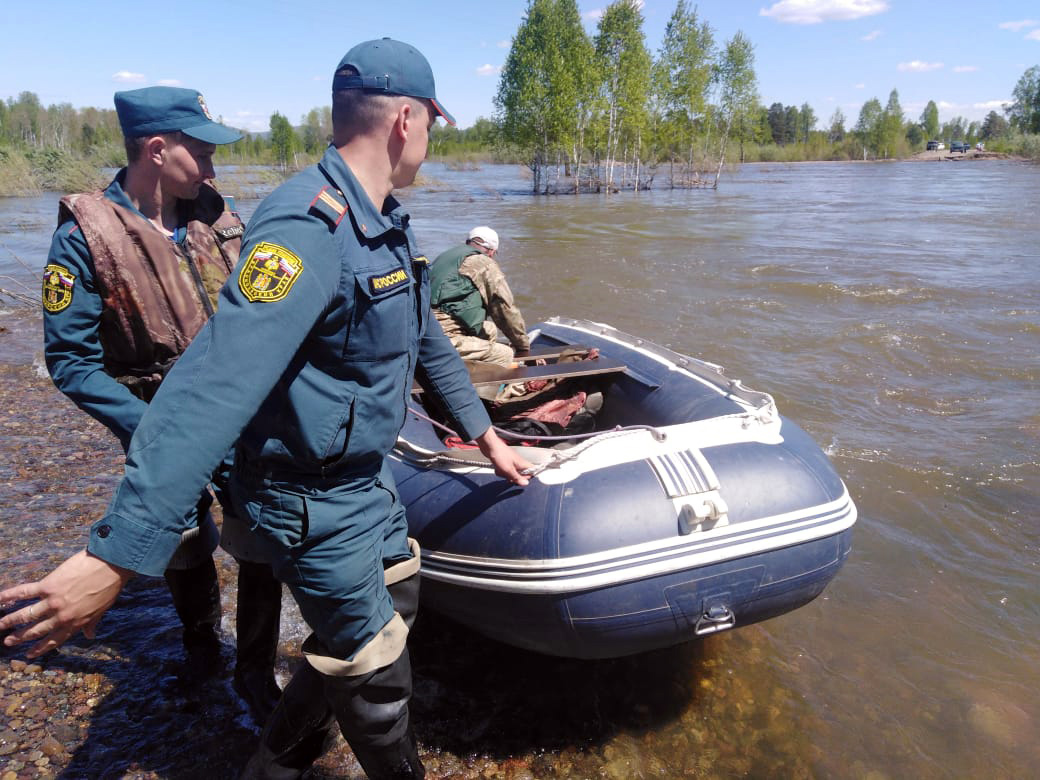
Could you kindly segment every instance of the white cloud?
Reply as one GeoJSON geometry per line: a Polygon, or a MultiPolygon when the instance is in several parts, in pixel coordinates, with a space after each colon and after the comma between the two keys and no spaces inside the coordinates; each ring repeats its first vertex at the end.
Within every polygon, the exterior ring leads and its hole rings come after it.
{"type": "Polygon", "coordinates": [[[511,44],[511,40],[502,40],[496,44],[498,48],[505,49],[510,48],[511,44]]]}
{"type": "Polygon", "coordinates": [[[124,70],[116,72],[112,76],[112,80],[121,83],[143,83],[145,80],[145,75],[124,70]]]}
{"type": "Polygon", "coordinates": [[[178,87],[182,86],[182,81],[175,79],[162,79],[157,82],[157,84],[163,86],[178,87]]]}
{"type": "Polygon", "coordinates": [[[998,25],[999,28],[1016,32],[1033,27],[1037,27],[1040,23],[1035,20],[1027,19],[1025,20],[1005,22],[998,25]]]}
{"type": "Polygon", "coordinates": [[[862,40],[869,42],[877,39],[882,34],[880,30],[874,30],[866,35],[862,36],[862,40]]]}
{"type": "Polygon", "coordinates": [[[992,100],[973,104],[972,107],[978,109],[986,111],[1003,109],[1007,105],[1009,101],[1003,100],[992,100]]]}
{"type": "Polygon", "coordinates": [[[760,8],[760,15],[774,18],[777,22],[795,24],[814,24],[831,21],[848,21],[885,12],[890,8],[886,0],[781,0],[768,8],[760,8]]]}
{"type": "Polygon", "coordinates": [[[1024,37],[1028,40],[1040,40],[1040,29],[1036,29],[1038,30],[1033,30],[1024,37]]]}
{"type": "Polygon", "coordinates": [[[956,66],[952,68],[953,72],[958,73],[964,73],[975,72],[979,70],[978,66],[970,65],[966,65],[962,66],[956,66]]]}
{"type": "Polygon", "coordinates": [[[856,89],[865,89],[866,86],[865,83],[858,83],[853,87],[856,89]]]}
{"type": "Polygon", "coordinates": [[[899,63],[897,69],[902,72],[927,72],[940,69],[944,67],[944,63],[929,63],[915,60],[909,62],[899,63]]]}
{"type": "Polygon", "coordinates": [[[582,18],[589,21],[594,21],[600,19],[604,13],[604,9],[600,8],[587,11],[582,14],[582,18]]]}
{"type": "Polygon", "coordinates": [[[484,64],[476,69],[476,73],[481,76],[488,76],[497,75],[502,71],[502,66],[497,66],[489,64],[484,64]]]}
{"type": "Polygon", "coordinates": [[[263,115],[251,110],[239,110],[235,112],[233,121],[227,121],[233,127],[253,133],[261,133],[270,130],[270,115],[263,115]]]}

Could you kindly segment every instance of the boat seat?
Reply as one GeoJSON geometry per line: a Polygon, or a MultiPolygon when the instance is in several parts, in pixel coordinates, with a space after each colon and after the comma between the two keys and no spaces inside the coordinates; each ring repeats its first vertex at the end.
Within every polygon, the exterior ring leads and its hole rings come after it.
{"type": "MultiPolygon", "coordinates": [[[[508,368],[488,363],[466,362],[474,387],[485,387],[522,382],[538,379],[558,379],[593,376],[624,372],[627,367],[624,363],[601,356],[593,359],[542,365],[523,365],[516,368],[508,368]]],[[[412,389],[413,393],[421,393],[422,389],[416,382],[412,389]]]]}
{"type": "Polygon", "coordinates": [[[557,359],[564,355],[586,355],[592,348],[582,345],[573,345],[563,344],[556,346],[534,346],[525,352],[517,352],[514,358],[517,362],[524,363],[532,362],[539,359],[543,359],[548,361],[557,359]]]}
{"type": "Polygon", "coordinates": [[[476,387],[515,383],[538,379],[560,379],[623,372],[627,367],[624,363],[601,356],[593,359],[542,365],[523,365],[516,368],[510,368],[484,363],[468,363],[471,380],[476,387]]]}

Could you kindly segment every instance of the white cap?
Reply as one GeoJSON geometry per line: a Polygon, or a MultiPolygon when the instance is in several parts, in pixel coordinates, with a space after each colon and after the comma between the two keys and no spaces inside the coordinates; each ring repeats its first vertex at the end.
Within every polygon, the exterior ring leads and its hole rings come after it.
{"type": "Polygon", "coordinates": [[[497,232],[486,226],[479,226],[474,228],[469,232],[467,240],[477,239],[488,248],[492,250],[497,250],[499,243],[499,238],[497,232]]]}

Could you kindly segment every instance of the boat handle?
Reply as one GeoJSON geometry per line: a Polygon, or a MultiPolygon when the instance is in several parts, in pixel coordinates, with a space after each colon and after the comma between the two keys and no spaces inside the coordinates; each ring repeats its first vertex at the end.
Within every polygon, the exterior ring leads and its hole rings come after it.
{"type": "Polygon", "coordinates": [[[699,618],[695,627],[695,635],[702,636],[731,628],[735,625],[735,615],[729,607],[722,605],[713,605],[705,610],[699,618]]]}

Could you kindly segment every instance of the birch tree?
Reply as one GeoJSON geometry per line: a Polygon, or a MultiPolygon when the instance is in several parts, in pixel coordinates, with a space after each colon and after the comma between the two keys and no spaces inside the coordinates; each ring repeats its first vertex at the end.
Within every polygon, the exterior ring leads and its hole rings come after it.
{"type": "Polygon", "coordinates": [[[608,191],[614,186],[614,170],[619,148],[625,143],[633,151],[637,180],[643,133],[647,124],[647,107],[652,61],[646,46],[642,26],[643,20],[638,0],[617,0],[608,6],[600,20],[595,41],[595,49],[600,71],[603,75],[603,94],[605,107],[606,137],[606,184],[608,191]]]}
{"type": "Polygon", "coordinates": [[[694,162],[695,136],[696,124],[705,116],[715,54],[714,36],[708,24],[698,20],[696,8],[691,11],[686,0],[679,0],[667,25],[653,75],[654,92],[665,112],[660,124],[663,143],[671,150],[670,159],[675,159],[677,152],[682,151],[691,170],[694,162]]]}
{"type": "Polygon", "coordinates": [[[583,29],[575,0],[529,0],[527,10],[513,41],[503,69],[495,99],[497,119],[505,139],[516,146],[526,155],[533,174],[533,191],[548,191],[548,181],[544,179],[546,165],[563,149],[572,160],[580,163],[584,134],[592,109],[595,81],[590,72],[592,65],[591,45],[583,29]]]}

